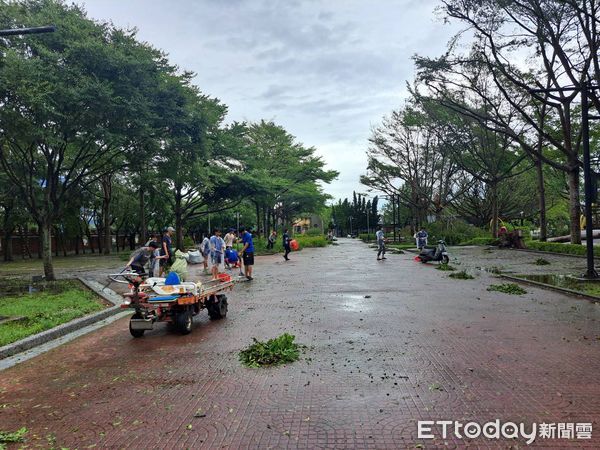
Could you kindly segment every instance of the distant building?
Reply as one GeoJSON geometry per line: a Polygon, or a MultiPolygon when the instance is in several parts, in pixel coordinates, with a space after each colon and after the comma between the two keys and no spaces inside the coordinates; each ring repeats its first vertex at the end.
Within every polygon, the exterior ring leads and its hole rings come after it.
{"type": "Polygon", "coordinates": [[[296,219],[293,224],[293,229],[295,233],[304,233],[310,229],[317,229],[323,232],[323,221],[321,217],[317,215],[312,215],[310,216],[304,217],[296,219]]]}

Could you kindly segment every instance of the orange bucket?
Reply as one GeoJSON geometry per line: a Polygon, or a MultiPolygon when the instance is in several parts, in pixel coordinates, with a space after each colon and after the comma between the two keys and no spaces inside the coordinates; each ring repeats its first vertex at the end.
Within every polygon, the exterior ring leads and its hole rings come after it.
{"type": "Polygon", "coordinates": [[[294,239],[293,238],[290,242],[290,248],[294,251],[300,250],[299,249],[300,247],[298,241],[294,239]]]}

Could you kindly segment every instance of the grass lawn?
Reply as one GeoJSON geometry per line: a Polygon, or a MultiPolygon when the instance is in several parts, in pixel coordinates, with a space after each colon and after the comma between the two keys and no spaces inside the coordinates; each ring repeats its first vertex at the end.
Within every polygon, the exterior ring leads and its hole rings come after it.
{"type": "Polygon", "coordinates": [[[25,317],[22,320],[0,323],[0,347],[39,332],[44,331],[79,317],[101,310],[105,308],[98,297],[79,283],[74,281],[60,281],[54,283],[51,288],[41,292],[5,297],[0,297],[0,316],[9,317],[25,317]]]}
{"type": "MultiPolygon", "coordinates": [[[[129,252],[107,256],[95,254],[61,256],[53,258],[54,267],[57,275],[61,275],[61,272],[78,272],[89,271],[99,269],[112,269],[125,266],[123,261],[128,261],[129,252]]],[[[37,258],[23,260],[17,258],[12,262],[0,262],[0,276],[25,276],[27,279],[33,275],[43,275],[43,267],[42,260],[37,258]]]]}

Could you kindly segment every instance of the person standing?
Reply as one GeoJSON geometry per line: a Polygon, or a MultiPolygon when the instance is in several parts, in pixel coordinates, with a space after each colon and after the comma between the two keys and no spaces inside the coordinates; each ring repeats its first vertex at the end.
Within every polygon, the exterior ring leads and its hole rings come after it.
{"type": "Polygon", "coordinates": [[[234,229],[229,229],[227,234],[224,236],[225,248],[227,250],[232,249],[236,237],[234,231],[234,229]]]}
{"type": "Polygon", "coordinates": [[[376,241],[378,246],[377,261],[387,259],[385,256],[386,249],[385,244],[385,238],[384,233],[381,226],[377,227],[376,237],[376,241]]]}
{"type": "Polygon", "coordinates": [[[221,236],[221,232],[219,229],[215,229],[210,239],[210,243],[211,265],[212,279],[214,280],[218,279],[219,267],[223,262],[223,256],[225,247],[225,243],[221,236]]]}
{"type": "Polygon", "coordinates": [[[423,227],[421,227],[420,231],[416,232],[414,236],[416,240],[416,244],[419,251],[421,251],[425,248],[427,244],[428,236],[427,232],[425,231],[423,227]]]}
{"type": "Polygon", "coordinates": [[[200,251],[202,255],[203,259],[203,269],[205,274],[209,273],[208,272],[208,259],[210,255],[210,241],[209,239],[206,235],[200,245],[200,251]]]}
{"type": "Polygon", "coordinates": [[[282,240],[284,251],[284,259],[289,262],[289,258],[288,256],[291,251],[290,243],[290,239],[288,231],[286,227],[282,236],[282,240]]]}
{"type": "Polygon", "coordinates": [[[166,258],[161,259],[160,267],[161,265],[160,276],[164,274],[166,267],[171,265],[173,261],[174,253],[173,254],[172,236],[175,231],[174,227],[168,227],[164,232],[162,237],[161,256],[166,256],[166,258]]]}
{"type": "Polygon", "coordinates": [[[243,245],[242,252],[242,257],[244,268],[244,272],[246,277],[249,281],[253,280],[252,274],[253,270],[254,260],[254,251],[253,239],[252,235],[249,231],[242,227],[240,230],[241,236],[241,240],[243,245]]]}
{"type": "Polygon", "coordinates": [[[274,248],[275,240],[276,242],[277,233],[274,229],[269,236],[268,238],[267,247],[265,247],[269,250],[273,249],[274,248]]]}

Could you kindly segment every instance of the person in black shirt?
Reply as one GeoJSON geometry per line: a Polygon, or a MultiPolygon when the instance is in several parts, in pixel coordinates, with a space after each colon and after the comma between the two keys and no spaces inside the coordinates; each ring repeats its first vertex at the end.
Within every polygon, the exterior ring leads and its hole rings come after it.
{"type": "Polygon", "coordinates": [[[289,261],[289,257],[288,256],[291,251],[290,242],[290,238],[288,233],[288,229],[285,229],[283,235],[283,245],[285,253],[284,256],[285,261],[289,261]]]}

